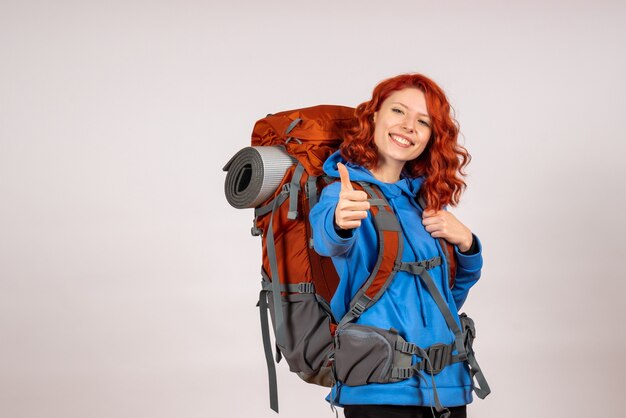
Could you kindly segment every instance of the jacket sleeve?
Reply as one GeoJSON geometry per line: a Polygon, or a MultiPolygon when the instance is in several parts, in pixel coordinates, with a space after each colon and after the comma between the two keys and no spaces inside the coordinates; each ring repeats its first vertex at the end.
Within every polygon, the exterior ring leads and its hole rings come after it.
{"type": "Polygon", "coordinates": [[[457,270],[455,279],[455,283],[451,291],[458,310],[460,310],[468,295],[470,288],[479,280],[483,263],[482,254],[482,244],[476,235],[472,235],[477,245],[477,250],[474,254],[468,255],[461,253],[456,245],[455,248],[455,255],[457,262],[457,270]]]}
{"type": "Polygon", "coordinates": [[[348,252],[354,243],[358,234],[358,228],[346,232],[345,236],[340,236],[335,229],[334,213],[339,198],[340,186],[340,182],[335,182],[324,188],[321,194],[319,202],[314,206],[309,215],[313,238],[314,248],[320,255],[330,257],[344,254],[348,252]]]}

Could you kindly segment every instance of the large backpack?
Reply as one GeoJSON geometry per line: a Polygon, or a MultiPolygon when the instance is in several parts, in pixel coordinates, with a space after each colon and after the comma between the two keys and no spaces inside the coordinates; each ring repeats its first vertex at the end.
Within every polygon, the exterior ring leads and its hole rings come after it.
{"type": "MultiPolygon", "coordinates": [[[[336,351],[337,327],[346,331],[362,313],[381,297],[397,271],[404,270],[420,276],[430,291],[439,294],[427,270],[443,263],[448,267],[450,288],[454,283],[456,265],[453,246],[443,239],[439,240],[444,257],[412,263],[401,263],[403,239],[400,226],[383,194],[374,185],[354,182],[354,187],[368,192],[374,223],[378,231],[379,249],[378,261],[370,276],[351,302],[350,311],[342,318],[334,318],[328,305],[340,281],[330,258],[318,255],[313,248],[308,214],[316,203],[323,187],[336,180],[325,176],[322,169],[324,161],[339,147],[344,132],[355,125],[354,108],[339,106],[323,105],[273,114],[257,121],[253,129],[251,147],[244,148],[229,161],[223,169],[228,172],[225,187],[226,196],[230,204],[236,208],[255,207],[252,235],[262,236],[262,284],[259,301],[263,343],[268,370],[271,408],[278,412],[277,382],[269,329],[268,309],[275,337],[276,363],[284,356],[291,370],[307,382],[330,387],[336,380],[356,384],[372,383],[370,369],[380,367],[376,360],[362,362],[346,371],[335,368],[335,355],[345,358],[358,351],[360,347],[350,347],[350,336],[355,330],[341,333],[346,349],[336,351]]],[[[425,358],[421,367],[432,375],[451,362],[468,360],[474,333],[473,324],[467,316],[461,315],[463,329],[459,328],[444,302],[441,298],[437,303],[456,338],[452,346],[419,348],[390,331],[377,329],[397,350],[382,382],[403,380],[420,372],[410,365],[413,354],[425,358]],[[455,347],[457,351],[456,358],[451,354],[455,347]]],[[[477,390],[478,397],[485,397],[489,390],[477,364],[470,366],[482,389],[477,390]]],[[[425,208],[425,202],[420,199],[419,204],[425,208]]]]}

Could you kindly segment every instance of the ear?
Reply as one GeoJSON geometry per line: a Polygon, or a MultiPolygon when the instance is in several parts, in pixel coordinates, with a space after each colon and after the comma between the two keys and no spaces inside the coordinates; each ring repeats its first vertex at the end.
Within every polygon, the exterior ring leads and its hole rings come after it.
{"type": "Polygon", "coordinates": [[[376,121],[378,112],[374,112],[374,114],[372,116],[372,120],[375,125],[376,123],[376,121]]]}

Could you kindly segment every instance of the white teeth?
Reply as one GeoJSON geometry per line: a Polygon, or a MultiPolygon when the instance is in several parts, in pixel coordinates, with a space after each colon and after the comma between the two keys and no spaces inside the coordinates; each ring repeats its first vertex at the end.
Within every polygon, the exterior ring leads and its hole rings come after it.
{"type": "Polygon", "coordinates": [[[392,138],[396,141],[402,144],[409,145],[411,145],[411,142],[401,137],[395,135],[391,135],[392,138]]]}

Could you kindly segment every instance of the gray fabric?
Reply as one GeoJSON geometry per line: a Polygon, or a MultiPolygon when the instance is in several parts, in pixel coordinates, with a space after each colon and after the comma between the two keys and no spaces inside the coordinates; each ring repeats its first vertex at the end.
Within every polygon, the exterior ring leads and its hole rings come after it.
{"type": "Polygon", "coordinates": [[[374,221],[380,231],[390,231],[399,232],[401,231],[401,227],[395,215],[391,212],[387,211],[383,209],[378,212],[374,217],[374,221]]]}
{"type": "Polygon", "coordinates": [[[377,206],[383,208],[386,202],[382,199],[376,198],[371,198],[373,199],[368,199],[368,201],[370,204],[370,206],[377,206]]]}
{"type": "Polygon", "coordinates": [[[346,385],[353,386],[364,385],[370,383],[387,383],[391,381],[394,355],[394,347],[398,334],[391,330],[385,330],[371,326],[350,323],[341,328],[338,328],[335,337],[335,367],[337,379],[346,385]]]}
{"type": "Polygon", "coordinates": [[[305,293],[281,296],[281,308],[276,310],[273,297],[269,301],[270,313],[274,321],[274,312],[283,311],[285,314],[285,340],[277,343],[280,351],[287,361],[292,372],[297,372],[306,380],[315,380],[322,368],[326,366],[333,349],[333,338],[330,332],[330,316],[319,304],[315,294],[305,293]]]}
{"type": "Polygon", "coordinates": [[[326,387],[332,387],[334,381],[333,374],[333,370],[332,366],[325,366],[320,369],[319,372],[312,375],[309,375],[303,372],[297,372],[296,374],[303,380],[308,383],[326,387]]]}
{"type": "Polygon", "coordinates": [[[230,205],[236,208],[254,208],[266,201],[275,193],[289,168],[294,164],[295,159],[289,155],[282,146],[261,146],[257,147],[248,147],[244,148],[234,155],[224,168],[227,173],[224,186],[226,198],[230,205]]]}

